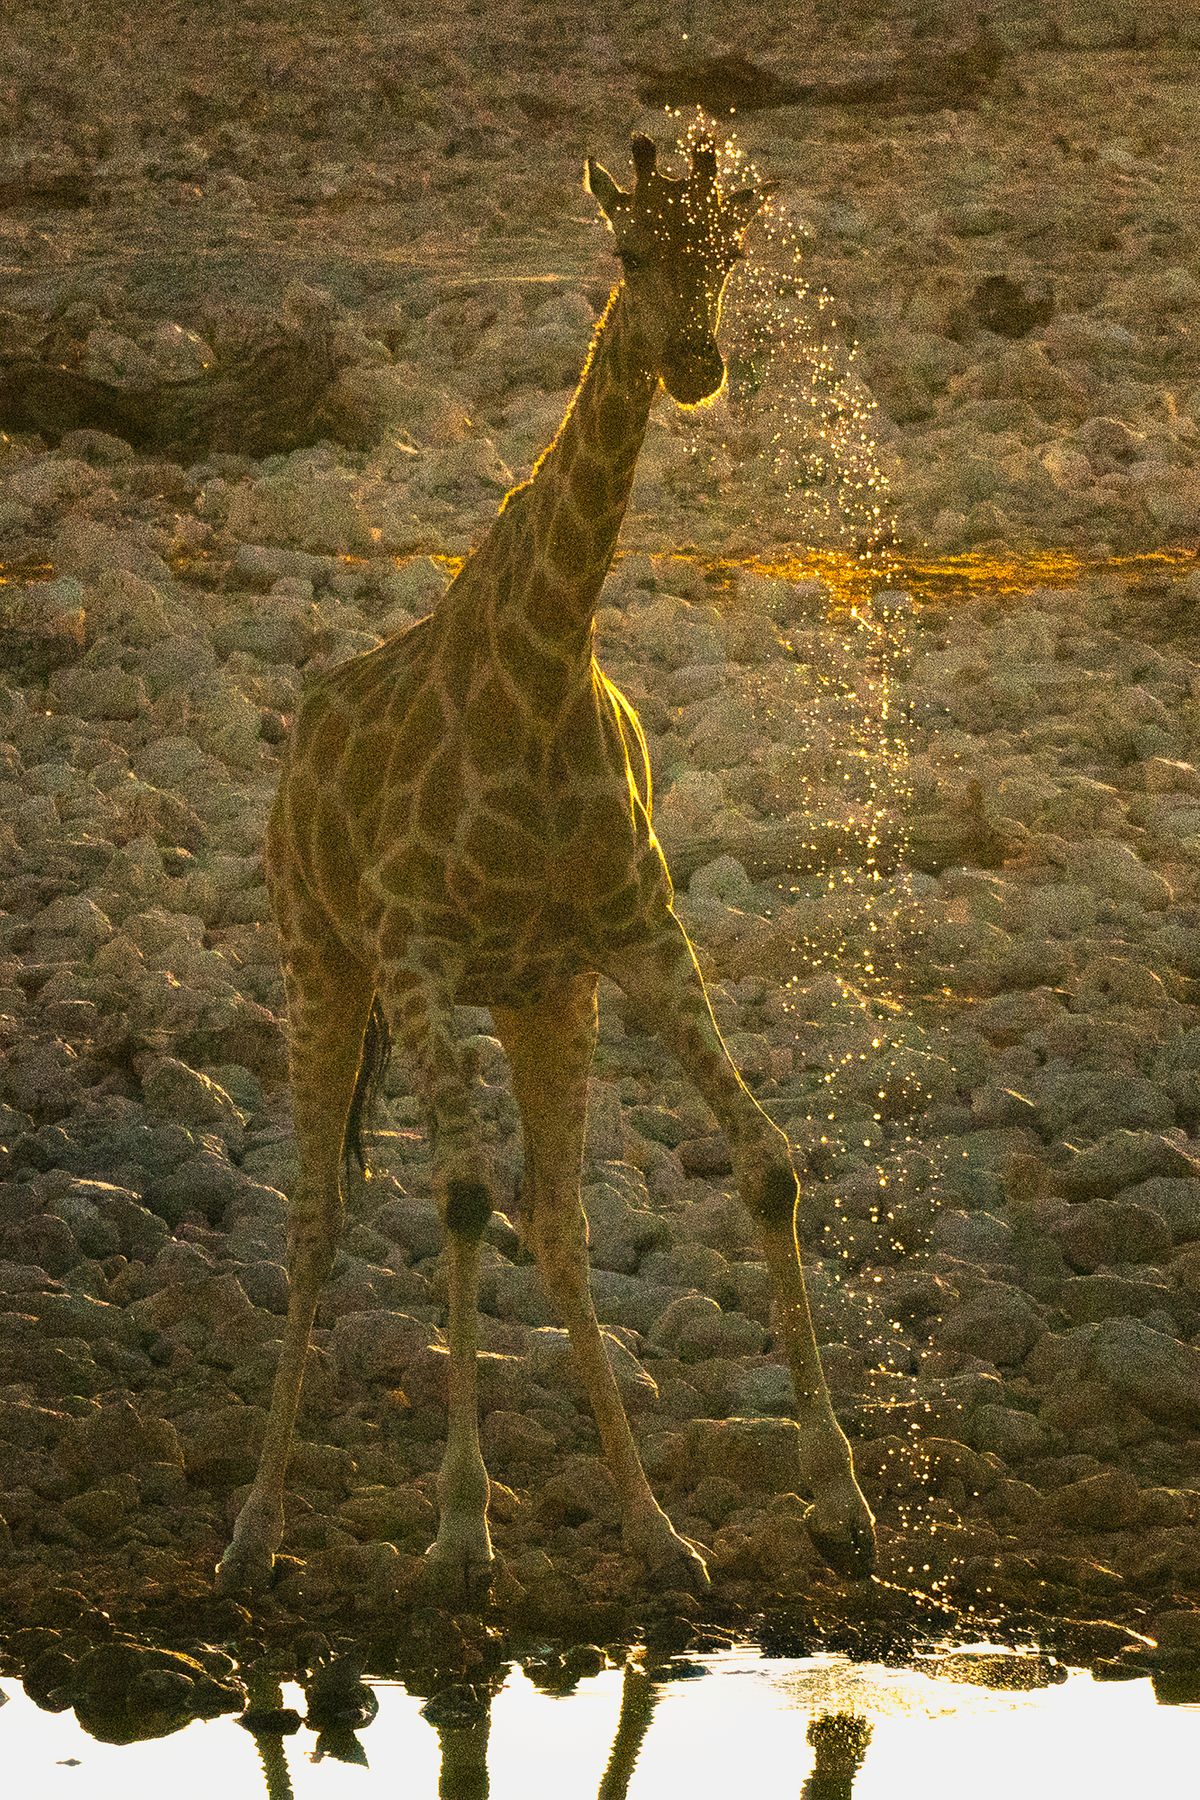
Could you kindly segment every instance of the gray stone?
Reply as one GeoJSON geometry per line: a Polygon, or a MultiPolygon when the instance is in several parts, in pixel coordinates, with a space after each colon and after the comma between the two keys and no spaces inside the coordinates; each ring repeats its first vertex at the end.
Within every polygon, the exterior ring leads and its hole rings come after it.
{"type": "Polygon", "coordinates": [[[1156,1176],[1200,1179],[1200,1164],[1179,1141],[1156,1132],[1121,1130],[1108,1135],[1089,1148],[1072,1152],[1060,1177],[1063,1188],[1067,1194],[1107,1196],[1156,1176]]]}
{"type": "Polygon", "coordinates": [[[951,1311],[944,1320],[939,1333],[939,1341],[942,1346],[1002,1367],[1018,1366],[1046,1329],[1045,1323],[1031,1302],[1018,1289],[991,1283],[965,1304],[951,1311]]]}
{"type": "Polygon", "coordinates": [[[677,1442],[676,1460],[681,1474],[685,1472],[693,1482],[702,1477],[726,1478],[742,1488],[768,1493],[795,1492],[799,1484],[799,1427],[793,1419],[780,1417],[762,1418],[731,1417],[726,1419],[704,1419],[692,1421],[677,1442]]]}
{"type": "Polygon", "coordinates": [[[433,1344],[440,1345],[445,1341],[436,1327],[402,1313],[381,1310],[343,1313],[334,1325],[330,1348],[336,1366],[343,1379],[366,1384],[401,1384],[411,1364],[433,1344]]]}
{"type": "MultiPolygon", "coordinates": [[[[544,1327],[531,1331],[528,1343],[527,1356],[531,1374],[538,1384],[552,1391],[567,1391],[579,1402],[586,1397],[573,1361],[568,1333],[565,1329],[544,1327]]],[[[626,1404],[632,1411],[657,1406],[659,1395],[658,1386],[633,1353],[611,1332],[603,1331],[606,1352],[626,1404]]]]}
{"type": "Polygon", "coordinates": [[[670,1303],[650,1329],[650,1343],[688,1362],[702,1361],[714,1357],[732,1357],[761,1353],[766,1343],[766,1333],[757,1322],[737,1312],[723,1310],[716,1301],[701,1294],[682,1295],[670,1303]]]}

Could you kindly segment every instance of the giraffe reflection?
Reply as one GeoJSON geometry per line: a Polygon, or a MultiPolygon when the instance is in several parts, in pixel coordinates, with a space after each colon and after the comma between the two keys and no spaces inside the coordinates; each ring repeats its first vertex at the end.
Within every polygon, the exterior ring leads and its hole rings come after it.
{"type": "MultiPolygon", "coordinates": [[[[450,1707],[429,1706],[440,1747],[438,1800],[489,1800],[490,1785],[488,1765],[492,1692],[472,1690],[469,1704],[450,1707]]],[[[807,1738],[815,1753],[815,1763],[801,1789],[799,1800],[852,1800],[854,1782],[873,1734],[869,1721],[854,1713],[833,1712],[816,1716],[809,1724],[807,1738]]],[[[666,1679],[658,1679],[633,1659],[624,1669],[619,1717],[608,1760],[597,1790],[597,1800],[625,1800],[666,1679]]],[[[282,1730],[258,1729],[254,1734],[266,1782],[268,1800],[294,1800],[282,1730]]],[[[328,1756],[366,1767],[367,1757],[353,1730],[345,1727],[322,1729],[312,1760],[328,1756]]],[[[261,1718],[285,1717],[281,1690],[274,1682],[274,1708],[264,1703],[261,1718]]],[[[564,1689],[556,1684],[551,1691],[561,1694],[564,1689]]]]}

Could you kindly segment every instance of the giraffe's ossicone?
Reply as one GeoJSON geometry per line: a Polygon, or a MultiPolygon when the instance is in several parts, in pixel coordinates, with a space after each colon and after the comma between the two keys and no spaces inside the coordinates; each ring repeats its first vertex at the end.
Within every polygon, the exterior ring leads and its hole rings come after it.
{"type": "Polygon", "coordinates": [[[861,1575],[873,1561],[874,1529],[821,1373],[795,1238],[796,1179],[787,1142],[744,1085],[716,1027],[691,946],[673,910],[670,878],[652,827],[648,758],[637,715],[594,659],[594,614],[617,539],[651,406],[660,386],[684,406],[710,398],[725,378],[716,338],[723,288],[765,189],[720,190],[714,148],[698,146],[681,180],[659,173],[652,141],[634,138],[632,191],[590,161],[586,181],[606,218],[622,268],[559,431],[427,620],[309,685],[300,709],[267,836],[268,881],[282,944],[289,1007],[291,1070],[300,1171],[289,1246],[290,1304],[259,1471],[218,1572],[227,1589],[264,1581],[282,1537],[284,1477],[316,1300],[334,1254],[341,1220],[343,1144],[357,1142],[365,1090],[391,1039],[404,1058],[430,1134],[433,1197],[446,1227],[449,1299],[449,1431],[440,1480],[441,1522],[428,1561],[431,1582],[453,1599],[481,1595],[491,1572],[487,1476],[479,1446],[475,1373],[478,1249],[496,1192],[453,1009],[458,1002],[489,1006],[509,1059],[523,1127],[525,1233],[566,1326],[623,1507],[626,1543],[650,1565],[701,1586],[708,1578],[701,1552],[677,1534],[649,1490],[590,1297],[580,1183],[598,976],[615,979],[638,1017],[671,1047],[728,1134],[739,1189],[757,1221],[775,1286],[778,1339],[792,1369],[801,1447],[796,1479],[812,1491],[811,1536],[833,1566],[861,1575]]]}

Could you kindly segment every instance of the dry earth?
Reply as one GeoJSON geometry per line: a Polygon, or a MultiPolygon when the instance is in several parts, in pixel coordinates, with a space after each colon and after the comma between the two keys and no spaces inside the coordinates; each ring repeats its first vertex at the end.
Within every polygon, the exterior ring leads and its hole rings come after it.
{"type": "MultiPolygon", "coordinates": [[[[697,431],[661,404],[601,623],[605,660],[642,709],[658,770],[663,837],[680,853],[681,910],[703,945],[719,1017],[758,1094],[810,1155],[803,1228],[827,1369],[881,1525],[883,1586],[849,1594],[815,1563],[804,1534],[763,1269],[704,1110],[608,995],[585,1171],[598,1304],[651,1470],[678,1526],[711,1547],[714,1620],[772,1616],[789,1630],[907,1630],[1056,1615],[1075,1654],[1113,1656],[1128,1640],[1108,1619],[1156,1627],[1166,1659],[1196,1654],[1200,1563],[1200,650],[1195,627],[1200,379],[1196,23],[1188,7],[1010,6],[985,91],[950,108],[901,82],[898,100],[738,112],[738,134],[805,233],[805,275],[861,355],[841,387],[890,480],[902,552],[978,552],[985,583],[949,571],[850,617],[843,590],[713,562],[803,552],[805,521],[852,540],[862,503],[820,480],[768,507],[770,430],[736,394],[697,431]],[[912,873],[826,880],[800,851],[830,821],[861,861],[870,805],[892,816],[908,797],[912,873]],[[1000,563],[1038,547],[1078,552],[1019,571],[1000,563]],[[877,707],[885,663],[900,705],[885,731],[877,707]]],[[[585,147],[621,167],[629,128],[674,131],[637,93],[637,67],[677,62],[679,21],[603,6],[286,8],[263,3],[131,10],[124,28],[61,4],[11,5],[0,29],[0,341],[124,383],[197,371],[257,314],[328,294],[345,358],[328,439],[284,457],[147,458],[99,432],[1,438],[0,981],[4,1187],[0,1197],[0,1590],[39,1694],[69,1695],[83,1645],[129,1621],[195,1617],[210,1636],[248,1629],[246,1615],[203,1598],[255,1452],[285,1303],[285,1194],[292,1180],[279,982],[258,853],[264,817],[303,673],[371,646],[430,607],[446,573],[557,423],[613,271],[578,176],[585,147]]],[[[292,1477],[288,1569],[263,1614],[380,1628],[414,1591],[443,1431],[444,1276],[413,1107],[397,1074],[380,1151],[388,1176],[353,1194],[344,1249],[323,1301],[292,1477]]],[[[507,1218],[488,1230],[483,1401],[505,1617],[611,1634],[645,1612],[567,1352],[507,1218]]],[[[938,7],[721,8],[696,3],[696,56],[736,49],[793,78],[892,68],[914,45],[937,60],[948,22],[938,7]]],[[[478,1017],[479,1099],[513,1177],[516,1123],[497,1046],[478,1017]]],[[[698,1616],[687,1596],[655,1596],[660,1622],[698,1616]]]]}

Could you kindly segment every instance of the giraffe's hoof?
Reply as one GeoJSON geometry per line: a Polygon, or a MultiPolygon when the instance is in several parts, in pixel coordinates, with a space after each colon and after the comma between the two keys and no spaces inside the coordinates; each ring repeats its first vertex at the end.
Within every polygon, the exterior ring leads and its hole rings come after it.
{"type": "Polygon", "coordinates": [[[424,1585],[431,1600],[448,1608],[477,1608],[487,1604],[495,1572],[495,1560],[485,1523],[481,1531],[474,1529],[442,1533],[426,1553],[424,1567],[424,1585]]]}
{"type": "Polygon", "coordinates": [[[711,1584],[707,1563],[699,1547],[675,1531],[663,1512],[627,1524],[624,1535],[626,1549],[641,1560],[647,1572],[658,1584],[679,1587],[692,1592],[704,1592],[711,1584]]]}
{"type": "Polygon", "coordinates": [[[867,1520],[843,1525],[831,1530],[820,1527],[815,1520],[815,1509],[810,1508],[805,1517],[805,1524],[811,1541],[826,1564],[837,1573],[852,1579],[863,1579],[871,1574],[876,1562],[876,1540],[873,1522],[868,1515],[867,1520]]]}
{"type": "Polygon", "coordinates": [[[235,1537],[218,1563],[215,1571],[214,1584],[216,1592],[223,1597],[235,1597],[264,1592],[272,1585],[276,1571],[275,1557],[271,1551],[250,1542],[240,1542],[235,1537]]]}

